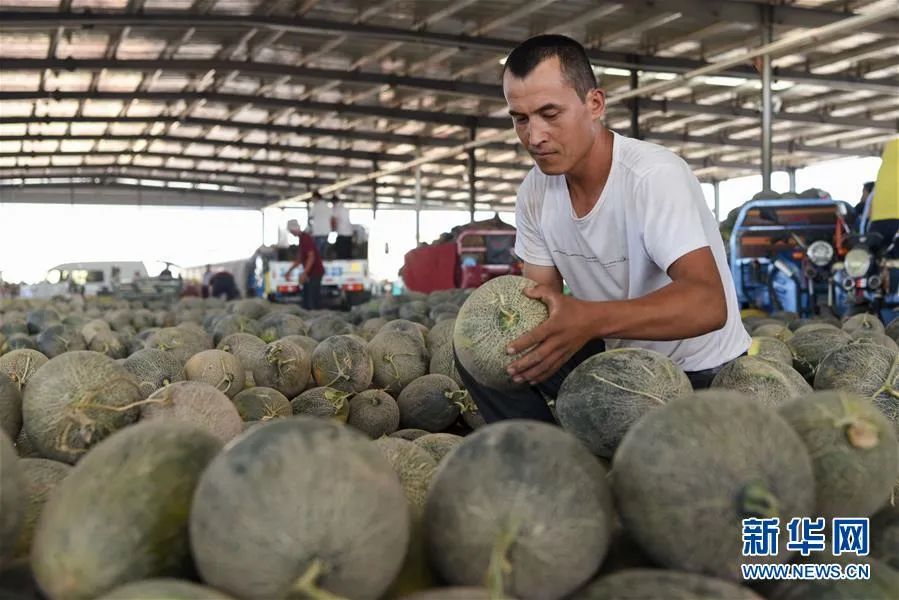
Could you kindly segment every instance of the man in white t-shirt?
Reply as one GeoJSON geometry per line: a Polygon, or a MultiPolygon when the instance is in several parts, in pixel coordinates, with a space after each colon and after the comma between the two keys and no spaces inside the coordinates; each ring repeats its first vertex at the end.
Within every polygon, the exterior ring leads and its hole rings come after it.
{"type": "Polygon", "coordinates": [[[337,258],[346,260],[352,258],[352,245],[353,227],[349,217],[349,212],[339,196],[332,197],[332,225],[337,234],[336,247],[337,258]]]}
{"type": "Polygon", "coordinates": [[[497,392],[476,382],[456,361],[462,378],[487,422],[510,418],[554,420],[543,396],[555,397],[565,376],[582,361],[605,348],[635,347],[654,350],[668,357],[686,371],[695,388],[707,387],[721,366],[746,352],[752,340],[742,325],[737,298],[717,223],[706,204],[698,181],[684,161],[661,146],[617,135],[600,124],[605,111],[605,95],[598,87],[584,48],[569,37],[550,35],[531,38],[512,51],[505,62],[503,88],[517,134],[536,163],[519,188],[516,206],[517,235],[515,252],[524,261],[524,275],[540,284],[526,293],[549,307],[549,320],[509,345],[509,354],[532,348],[508,368],[511,379],[527,384],[519,393],[497,392]],[[562,295],[564,279],[573,295],[562,295]]]}
{"type": "Polygon", "coordinates": [[[316,190],[313,194],[313,200],[310,206],[309,221],[311,229],[311,234],[314,240],[320,255],[324,256],[329,234],[332,230],[332,209],[316,190]]]}

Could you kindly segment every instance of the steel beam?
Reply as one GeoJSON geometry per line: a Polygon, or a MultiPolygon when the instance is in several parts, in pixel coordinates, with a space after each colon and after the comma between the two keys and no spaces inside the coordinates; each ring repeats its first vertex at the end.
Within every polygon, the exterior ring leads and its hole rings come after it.
{"type": "MultiPolygon", "coordinates": [[[[705,147],[733,147],[737,148],[758,149],[759,146],[757,142],[747,138],[735,138],[718,135],[703,136],[670,132],[648,131],[644,133],[644,139],[674,143],[689,143],[701,145],[705,147]]],[[[881,152],[876,147],[851,149],[840,147],[809,144],[795,141],[787,142],[772,142],[772,148],[788,153],[797,152],[807,152],[825,155],[838,155],[855,157],[862,156],[880,156],[881,152]]]]}
{"type": "MultiPolygon", "coordinates": [[[[296,33],[327,33],[369,37],[395,42],[437,45],[494,52],[502,54],[509,52],[518,42],[513,40],[412,30],[359,23],[326,21],[318,19],[289,19],[256,15],[230,15],[226,14],[192,15],[181,13],[156,13],[137,15],[118,13],[83,13],[69,14],[4,11],[4,20],[7,28],[42,28],[58,26],[93,25],[144,27],[169,27],[181,30],[187,27],[240,28],[254,28],[280,30],[296,33]]],[[[601,66],[682,73],[706,66],[711,63],[684,58],[651,56],[589,49],[588,54],[593,62],[601,66]]],[[[816,74],[790,70],[779,70],[774,74],[779,78],[845,89],[872,89],[858,86],[876,86],[877,90],[889,93],[890,84],[895,90],[895,80],[880,81],[870,80],[845,74],[816,74]]],[[[893,18],[871,24],[867,30],[884,33],[893,32],[894,36],[899,37],[899,19],[893,18]]],[[[725,76],[751,76],[753,69],[749,66],[734,66],[719,73],[725,76]]],[[[842,13],[833,13],[839,16],[829,22],[842,21],[851,15],[842,13]]],[[[698,9],[700,14],[710,14],[706,9],[698,9]]]]}
{"type": "MultiPolygon", "coordinates": [[[[772,58],[768,53],[762,57],[761,64],[761,128],[762,132],[761,141],[761,160],[762,190],[771,190],[772,162],[772,138],[773,116],[772,77],[772,58]]],[[[762,32],[762,45],[769,45],[773,40],[773,27],[770,14],[770,7],[766,7],[763,11],[765,15],[762,32]]]]}
{"type": "Polygon", "coordinates": [[[0,185],[0,203],[82,204],[103,205],[133,205],[188,206],[257,209],[264,207],[274,197],[268,196],[254,196],[244,193],[186,189],[181,189],[108,183],[104,184],[92,183],[69,183],[65,184],[0,185]],[[65,195],[59,192],[70,192],[65,195]]]}
{"type": "Polygon", "coordinates": [[[394,108],[380,106],[347,104],[250,95],[196,92],[112,92],[102,91],[93,93],[85,92],[0,92],[0,100],[29,100],[42,98],[60,100],[114,100],[128,102],[135,99],[159,102],[193,102],[204,101],[235,105],[247,104],[264,108],[277,109],[289,108],[314,112],[333,112],[338,114],[380,117],[405,121],[417,121],[470,128],[504,129],[509,126],[509,119],[464,114],[394,108]]]}

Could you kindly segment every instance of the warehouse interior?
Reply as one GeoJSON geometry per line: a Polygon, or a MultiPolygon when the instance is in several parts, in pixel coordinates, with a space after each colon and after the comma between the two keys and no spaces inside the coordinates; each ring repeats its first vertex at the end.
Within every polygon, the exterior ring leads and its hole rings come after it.
{"type": "Polygon", "coordinates": [[[896,600],[899,596],[899,0],[0,0],[0,600],[896,600]]]}

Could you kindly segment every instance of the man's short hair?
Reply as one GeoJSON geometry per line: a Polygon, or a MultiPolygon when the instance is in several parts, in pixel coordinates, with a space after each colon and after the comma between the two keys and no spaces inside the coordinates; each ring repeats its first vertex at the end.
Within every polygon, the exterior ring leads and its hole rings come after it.
{"type": "Polygon", "coordinates": [[[863,184],[863,189],[864,193],[869,194],[872,192],[875,186],[875,182],[873,181],[868,181],[863,184]]]}
{"type": "Polygon", "coordinates": [[[503,74],[508,71],[518,78],[523,79],[528,75],[542,62],[553,57],[557,57],[564,77],[575,90],[581,99],[585,98],[589,91],[597,87],[597,81],[585,49],[580,43],[566,36],[560,35],[540,35],[528,39],[512,50],[505,61],[503,74]]]}

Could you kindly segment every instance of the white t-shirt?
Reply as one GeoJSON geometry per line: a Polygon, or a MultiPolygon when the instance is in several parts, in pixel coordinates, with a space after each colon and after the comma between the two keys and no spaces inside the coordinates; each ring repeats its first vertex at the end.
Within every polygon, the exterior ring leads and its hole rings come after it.
{"type": "Polygon", "coordinates": [[[327,236],[331,231],[331,209],[324,200],[319,200],[312,203],[310,210],[311,217],[310,222],[312,230],[311,233],[314,236],[327,236]]]}
{"type": "Polygon", "coordinates": [[[705,201],[699,182],[682,159],[663,147],[614,134],[612,165],[608,180],[597,203],[587,215],[578,219],[572,207],[565,176],[546,176],[535,166],[528,174],[519,189],[516,205],[517,238],[515,252],[525,262],[539,266],[555,266],[569,286],[574,297],[590,301],[607,301],[633,299],[645,296],[671,283],[666,271],[679,257],[702,247],[711,247],[725,291],[728,315],[724,328],[698,337],[677,341],[605,340],[608,348],[637,347],[653,350],[669,357],[686,371],[697,371],[716,367],[739,356],[748,349],[751,339],[742,324],[736,293],[718,226],[705,201]]]}
{"type": "Polygon", "coordinates": [[[353,228],[350,221],[348,208],[340,202],[333,205],[333,216],[336,221],[336,231],[339,236],[353,236],[353,228]]]}

